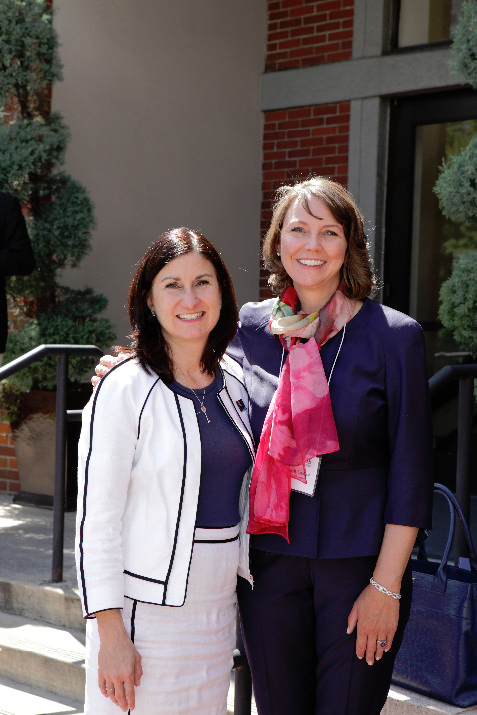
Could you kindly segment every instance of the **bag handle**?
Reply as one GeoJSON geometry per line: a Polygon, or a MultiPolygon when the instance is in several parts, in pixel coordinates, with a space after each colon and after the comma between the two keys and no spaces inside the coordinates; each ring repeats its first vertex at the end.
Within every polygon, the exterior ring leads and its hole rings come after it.
{"type": "Polygon", "coordinates": [[[451,546],[454,538],[455,526],[455,514],[456,512],[462,525],[469,553],[469,558],[472,568],[477,572],[477,558],[472,539],[469,527],[463,513],[460,505],[456,497],[448,488],[441,484],[437,483],[434,486],[434,491],[443,495],[447,501],[450,512],[450,521],[448,537],[441,561],[434,580],[434,584],[439,591],[445,591],[447,578],[446,569],[451,546]]]}

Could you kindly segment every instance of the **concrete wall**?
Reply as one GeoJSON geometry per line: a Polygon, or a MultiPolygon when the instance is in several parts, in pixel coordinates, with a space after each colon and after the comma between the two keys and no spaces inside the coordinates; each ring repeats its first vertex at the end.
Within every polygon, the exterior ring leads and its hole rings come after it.
{"type": "Polygon", "coordinates": [[[93,237],[93,250],[78,269],[69,271],[64,278],[73,287],[89,285],[109,298],[108,315],[117,327],[118,341],[123,342],[130,327],[123,307],[134,266],[157,235],[170,227],[183,225],[202,231],[221,251],[235,284],[239,303],[258,298],[259,268],[262,115],[260,109],[260,76],[264,66],[266,27],[266,0],[139,0],[55,0],[55,23],[61,43],[60,55],[64,65],[64,81],[54,86],[53,108],[62,112],[73,137],[67,152],[66,169],[86,186],[96,207],[97,228],[93,237]]]}

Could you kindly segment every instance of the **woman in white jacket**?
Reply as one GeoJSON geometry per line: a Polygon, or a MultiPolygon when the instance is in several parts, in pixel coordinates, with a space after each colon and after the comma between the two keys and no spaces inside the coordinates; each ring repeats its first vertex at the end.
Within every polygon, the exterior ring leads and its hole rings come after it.
{"type": "Polygon", "coordinates": [[[237,571],[249,578],[246,522],[249,473],[254,447],[247,415],[248,400],[239,365],[223,354],[237,327],[237,309],[231,279],[216,249],[199,233],[183,228],[166,232],[148,249],[136,272],[129,291],[128,310],[133,332],[129,358],[112,369],[99,385],[85,409],[79,451],[76,557],[84,616],[88,619],[85,714],[104,715],[133,709],[138,714],[224,715],[235,640],[235,591],[237,571]]]}

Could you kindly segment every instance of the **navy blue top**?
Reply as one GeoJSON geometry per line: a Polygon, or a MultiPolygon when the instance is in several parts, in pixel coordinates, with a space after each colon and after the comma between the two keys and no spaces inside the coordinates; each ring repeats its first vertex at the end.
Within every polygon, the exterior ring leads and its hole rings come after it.
{"type": "Polygon", "coordinates": [[[196,394],[204,404],[210,424],[201,410],[201,404],[191,389],[184,386],[175,381],[170,386],[173,391],[193,400],[196,410],[201,442],[201,477],[196,520],[196,526],[206,528],[218,528],[236,525],[240,521],[239,506],[239,496],[244,474],[251,464],[250,453],[243,438],[221,405],[218,395],[224,384],[224,379],[220,371],[214,381],[204,389],[195,389],[196,394]]]}
{"type": "MultiPolygon", "coordinates": [[[[323,456],[317,488],[313,497],[292,492],[290,500],[289,545],[282,536],[269,534],[252,537],[252,546],[267,551],[311,557],[336,558],[377,555],[381,546],[385,524],[390,523],[429,528],[431,523],[433,471],[431,418],[425,362],[425,346],[421,326],[408,316],[366,299],[362,308],[346,326],[345,334],[330,384],[330,394],[340,445],[339,452],[323,456]]],[[[268,323],[273,303],[273,299],[259,303],[247,303],[240,311],[239,330],[228,352],[243,365],[245,382],[250,398],[250,417],[254,437],[258,442],[268,406],[277,387],[283,352],[279,338],[270,332],[268,323]]],[[[341,331],[322,347],[321,352],[325,373],[329,373],[343,336],[341,331]]]]}

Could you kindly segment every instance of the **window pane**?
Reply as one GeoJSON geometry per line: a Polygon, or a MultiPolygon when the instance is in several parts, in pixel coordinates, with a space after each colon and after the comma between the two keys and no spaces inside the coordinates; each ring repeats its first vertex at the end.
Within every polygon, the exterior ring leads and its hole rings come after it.
{"type": "Polygon", "coordinates": [[[458,122],[425,125],[417,128],[416,137],[416,147],[411,275],[410,312],[424,327],[427,343],[430,374],[434,373],[447,363],[459,361],[458,354],[461,350],[440,327],[438,321],[439,291],[443,281],[450,275],[453,258],[459,251],[477,249],[477,226],[468,226],[449,221],[443,217],[433,190],[443,158],[448,158],[460,151],[477,132],[477,119],[458,122]]]}
{"type": "Polygon", "coordinates": [[[399,12],[398,41],[398,47],[405,47],[449,40],[451,36],[451,30],[455,23],[462,4],[462,0],[401,0],[399,12]]]}

